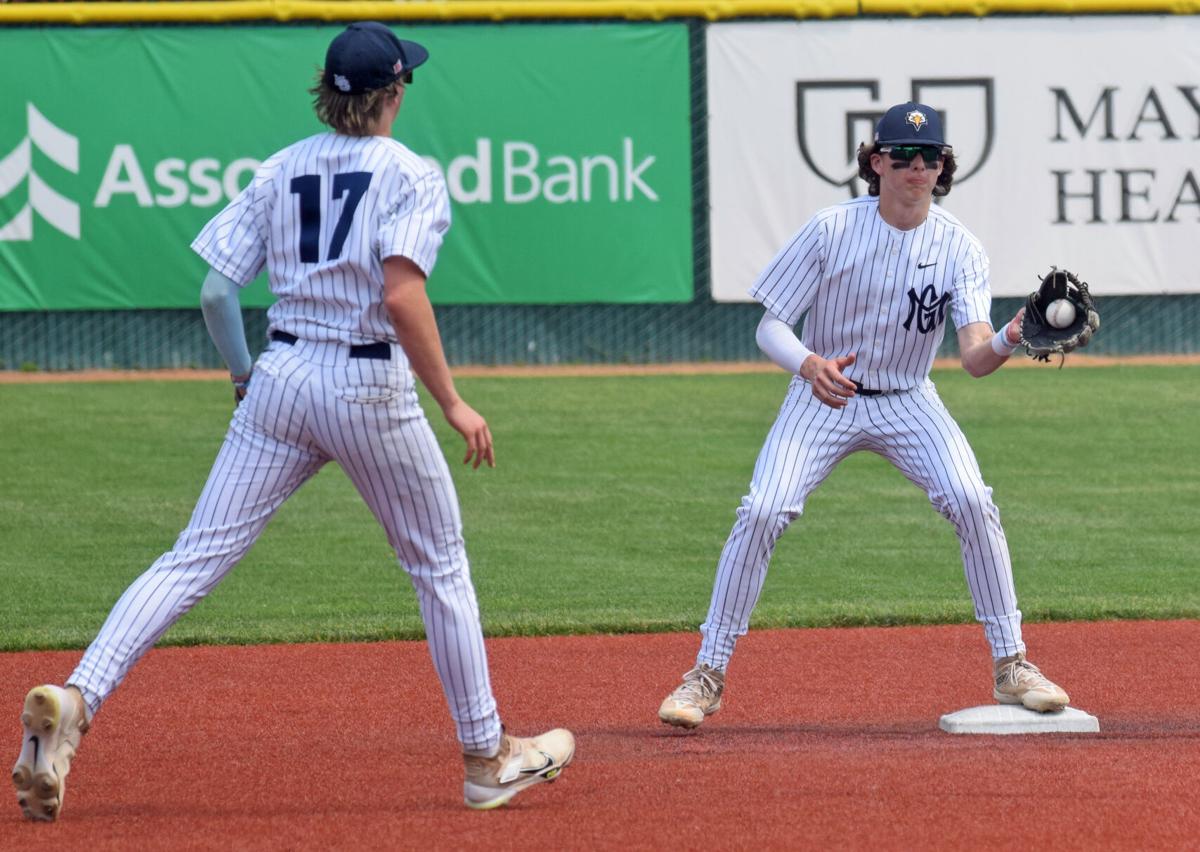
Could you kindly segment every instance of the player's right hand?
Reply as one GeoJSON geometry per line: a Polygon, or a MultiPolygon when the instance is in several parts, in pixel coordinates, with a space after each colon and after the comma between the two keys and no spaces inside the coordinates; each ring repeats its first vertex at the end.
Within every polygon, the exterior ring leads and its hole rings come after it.
{"type": "Polygon", "coordinates": [[[856,361],[855,353],[830,359],[825,359],[815,355],[806,360],[801,369],[801,375],[809,380],[814,396],[823,403],[838,410],[845,406],[849,398],[856,394],[855,384],[841,372],[856,361]]]}
{"type": "Polygon", "coordinates": [[[235,409],[245,397],[248,391],[251,374],[247,374],[244,376],[231,376],[231,381],[233,386],[235,409]]]}
{"type": "Polygon", "coordinates": [[[460,399],[443,409],[444,415],[451,426],[463,436],[466,442],[466,455],[463,463],[467,464],[474,460],[473,468],[477,469],[485,460],[489,467],[495,467],[495,456],[492,436],[485,419],[466,403],[460,399]]]}

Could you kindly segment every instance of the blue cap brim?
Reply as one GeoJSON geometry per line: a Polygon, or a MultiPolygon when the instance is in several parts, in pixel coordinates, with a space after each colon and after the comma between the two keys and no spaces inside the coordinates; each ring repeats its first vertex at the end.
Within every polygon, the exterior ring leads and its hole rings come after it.
{"type": "Polygon", "coordinates": [[[886,140],[878,140],[878,144],[882,146],[917,146],[940,147],[947,147],[944,142],[934,140],[932,141],[927,137],[923,138],[913,137],[909,138],[886,140]]]}
{"type": "Polygon", "coordinates": [[[429,57],[428,50],[418,43],[399,39],[405,63],[404,64],[404,74],[418,67],[427,61],[429,57]]]}

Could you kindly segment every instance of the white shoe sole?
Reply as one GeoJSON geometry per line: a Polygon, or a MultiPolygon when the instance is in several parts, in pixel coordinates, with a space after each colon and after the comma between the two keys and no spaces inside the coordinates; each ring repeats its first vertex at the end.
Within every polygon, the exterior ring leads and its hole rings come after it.
{"type": "Polygon", "coordinates": [[[1008,705],[1020,705],[1032,710],[1044,713],[1061,711],[1069,705],[1069,698],[1060,701],[1052,698],[1047,698],[1040,700],[1028,692],[1024,698],[1004,693],[994,690],[994,697],[997,702],[1008,705]]]}
{"type": "Polygon", "coordinates": [[[662,722],[671,726],[692,729],[699,727],[707,717],[719,711],[722,703],[719,701],[702,712],[698,719],[692,714],[685,714],[680,711],[661,707],[658,716],[662,722]]]}
{"type": "Polygon", "coordinates": [[[542,783],[552,783],[570,763],[574,755],[574,745],[571,751],[562,762],[537,774],[518,779],[500,788],[489,787],[475,784],[469,781],[464,781],[464,804],[469,808],[475,810],[490,810],[504,805],[518,793],[527,788],[542,783]]]}
{"type": "Polygon", "coordinates": [[[55,821],[61,811],[65,779],[59,777],[50,758],[58,749],[63,712],[58,693],[43,686],[34,688],[27,694],[21,720],[24,727],[21,753],[13,769],[12,778],[19,804],[25,817],[35,821],[55,821]]]}

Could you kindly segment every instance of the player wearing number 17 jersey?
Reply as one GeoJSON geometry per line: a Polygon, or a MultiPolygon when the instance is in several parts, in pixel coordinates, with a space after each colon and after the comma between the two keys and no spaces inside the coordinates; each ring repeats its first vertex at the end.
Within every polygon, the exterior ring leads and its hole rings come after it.
{"type": "MultiPolygon", "coordinates": [[[[420,378],[448,421],[466,440],[466,462],[495,464],[488,423],[455,392],[425,288],[451,217],[441,174],[391,136],[406,88],[428,51],[377,23],[353,24],[332,41],[314,94],[317,116],[335,131],[302,140],[264,161],[249,186],[204,228],[192,246],[211,266],[200,296],[209,331],[231,370],[237,404],[230,427],[189,524],[174,545],[124,592],[64,688],[45,684],[29,691],[22,715],[24,737],[13,775],[19,806],[30,820],[54,820],[61,814],[66,773],[94,713],[168,627],[213,589],[247,552],[280,505],[327,462],[338,462],[374,513],[416,589],[433,661],[464,751],[464,803],[479,810],[501,805],[527,786],[554,779],[574,756],[574,738],[561,728],[533,738],[515,738],[503,730],[491,689],[478,608],[465,550],[457,498],[447,465],[417,398],[414,376],[420,378]],[[269,345],[252,369],[236,294],[266,266],[276,301],[269,311],[269,345]]],[[[296,684],[296,701],[303,701],[304,684],[296,684]]]]}

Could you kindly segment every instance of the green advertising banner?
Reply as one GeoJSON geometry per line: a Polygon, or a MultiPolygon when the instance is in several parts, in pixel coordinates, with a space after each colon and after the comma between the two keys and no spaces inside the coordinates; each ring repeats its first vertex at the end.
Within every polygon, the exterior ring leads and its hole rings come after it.
{"type": "MultiPolygon", "coordinates": [[[[196,307],[205,265],[187,246],[201,227],[248,182],[259,162],[287,144],[323,130],[314,117],[308,92],[329,42],[342,26],[253,26],[97,29],[0,29],[0,310],[196,307]]],[[[493,25],[395,27],[399,34],[427,45],[431,55],[407,93],[394,135],[442,169],[450,191],[454,221],[429,285],[435,303],[618,303],[687,302],[692,296],[692,218],[687,31],[683,24],[493,25]]],[[[264,274],[242,296],[246,307],[270,304],[264,274]]]]}

